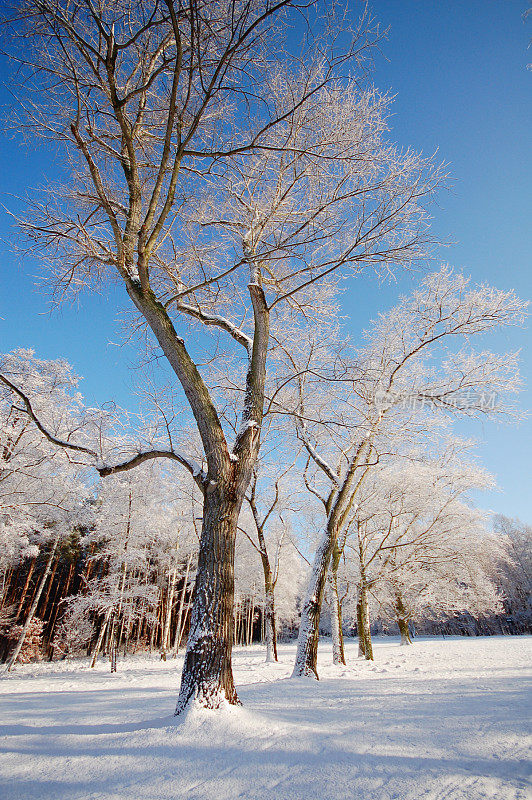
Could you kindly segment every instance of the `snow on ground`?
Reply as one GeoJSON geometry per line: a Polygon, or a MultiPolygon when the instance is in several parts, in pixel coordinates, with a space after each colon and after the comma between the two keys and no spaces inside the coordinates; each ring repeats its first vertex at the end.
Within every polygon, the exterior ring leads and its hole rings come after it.
{"type": "Polygon", "coordinates": [[[106,661],[89,671],[87,662],[27,665],[0,680],[0,799],[7,800],[170,800],[200,798],[223,800],[498,800],[523,800],[531,795],[527,792],[530,696],[526,689],[531,677],[532,637],[423,639],[406,649],[390,638],[376,641],[375,664],[357,660],[355,642],[347,642],[348,668],[331,666],[331,645],[325,640],[320,647],[320,682],[289,679],[295,652],[294,645],[280,645],[280,664],[265,665],[260,647],[234,650],[235,677],[244,707],[214,712],[192,711],[184,722],[173,718],[182,660],[165,662],[144,657],[119,663],[119,673],[109,674],[106,661]]]}

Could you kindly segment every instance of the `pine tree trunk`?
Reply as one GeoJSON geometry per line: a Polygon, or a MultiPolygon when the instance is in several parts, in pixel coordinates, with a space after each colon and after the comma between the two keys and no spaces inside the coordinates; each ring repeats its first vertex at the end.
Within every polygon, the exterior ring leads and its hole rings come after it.
{"type": "Polygon", "coordinates": [[[170,626],[172,614],[175,589],[177,574],[177,570],[173,569],[170,574],[168,584],[165,611],[165,617],[162,636],[161,651],[161,658],[166,661],[167,650],[169,649],[170,639],[170,626]]]}
{"type": "Polygon", "coordinates": [[[184,581],[180,597],[178,615],[176,626],[175,636],[173,650],[174,657],[176,657],[181,643],[183,628],[182,622],[185,596],[187,584],[193,557],[193,553],[191,552],[188,559],[185,574],[184,581]]]}
{"type": "Polygon", "coordinates": [[[24,586],[22,591],[20,601],[16,613],[16,619],[19,616],[25,601],[26,595],[28,588],[35,567],[36,559],[37,558],[33,558],[30,565],[24,586]]]}
{"type": "Polygon", "coordinates": [[[51,566],[60,537],[59,530],[52,542],[49,555],[46,564],[45,569],[38,586],[31,605],[19,639],[8,661],[6,670],[9,672],[15,664],[25,639],[29,627],[32,621],[42,593],[50,572],[51,566]]]}
{"type": "Polygon", "coordinates": [[[234,704],[239,703],[234,684],[232,671],[231,654],[234,632],[234,547],[243,493],[237,497],[233,486],[220,482],[208,487],[204,500],[203,521],[190,627],[176,714],[181,713],[192,700],[205,707],[215,709],[227,702],[234,704]]]}
{"type": "MultiPolygon", "coordinates": [[[[51,572],[50,578],[45,596],[42,603],[41,613],[41,617],[45,618],[53,584],[59,563],[59,559],[55,563],[51,572]]],[[[59,587],[57,587],[54,598],[53,597],[54,601],[57,597],[59,587]]]]}

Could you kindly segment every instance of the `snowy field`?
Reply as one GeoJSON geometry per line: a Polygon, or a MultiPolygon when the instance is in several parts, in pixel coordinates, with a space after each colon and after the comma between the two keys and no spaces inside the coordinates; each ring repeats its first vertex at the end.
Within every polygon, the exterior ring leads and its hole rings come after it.
{"type": "Polygon", "coordinates": [[[268,800],[476,800],[529,798],[529,731],[532,637],[418,640],[411,648],[400,648],[396,640],[377,640],[375,665],[356,660],[356,643],[347,642],[348,668],[330,667],[331,646],[323,641],[320,650],[321,682],[289,679],[296,647],[282,644],[278,665],[265,665],[260,647],[234,650],[235,677],[244,707],[215,713],[194,712],[178,724],[172,716],[177,693],[181,660],[165,662],[143,658],[119,663],[119,673],[111,675],[105,662],[88,671],[87,662],[20,666],[15,673],[0,680],[0,799],[7,800],[173,800],[177,798],[268,800]]]}

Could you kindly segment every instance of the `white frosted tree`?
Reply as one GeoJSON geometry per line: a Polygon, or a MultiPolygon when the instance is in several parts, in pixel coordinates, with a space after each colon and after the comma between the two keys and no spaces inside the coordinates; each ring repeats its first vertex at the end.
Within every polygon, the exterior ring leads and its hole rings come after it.
{"type": "Polygon", "coordinates": [[[22,93],[31,94],[29,122],[38,135],[54,140],[73,165],[70,184],[38,198],[33,211],[21,223],[34,248],[49,263],[58,295],[114,280],[164,355],[189,404],[203,448],[204,470],[184,452],[170,446],[137,453],[120,464],[100,465],[101,475],[129,469],[150,458],[171,458],[189,471],[203,495],[203,519],[190,632],[176,714],[194,700],[207,707],[238,702],[231,670],[233,631],[234,547],[239,514],[259,450],[270,333],[283,303],[304,310],[308,292],[335,271],[350,275],[370,266],[385,271],[419,256],[426,239],[424,204],[441,177],[430,162],[409,151],[401,152],[386,140],[387,98],[361,87],[359,64],[375,35],[367,14],[355,31],[342,29],[342,13],[315,14],[320,4],[285,0],[225,0],[219,3],[129,0],[105,0],[99,4],[21,0],[10,27],[24,39],[24,66],[30,65],[22,93]],[[244,367],[240,384],[241,424],[235,436],[224,426],[208,367],[221,342],[244,367]],[[194,358],[197,328],[215,332],[210,360],[194,358]],[[295,47],[290,22],[307,14],[312,34],[295,47]]]}
{"type": "MultiPolygon", "coordinates": [[[[62,538],[70,535],[72,529],[86,521],[88,513],[86,502],[90,495],[83,470],[62,450],[58,450],[31,421],[24,405],[19,405],[9,386],[0,382],[0,541],[3,546],[0,561],[4,589],[7,570],[27,558],[32,560],[15,615],[20,614],[38,554],[42,551],[47,554],[32,599],[7,662],[7,669],[12,670],[23,647],[26,635],[34,621],[36,610],[47,582],[57,548],[62,538]]],[[[63,424],[76,431],[81,411],[81,403],[76,380],[67,362],[38,360],[30,350],[18,350],[0,357],[0,370],[24,390],[36,396],[36,411],[50,430],[63,424]]]]}
{"type": "MultiPolygon", "coordinates": [[[[494,581],[492,565],[500,553],[496,540],[486,530],[486,517],[470,504],[470,492],[493,488],[493,479],[473,463],[464,461],[463,455],[469,444],[456,439],[441,445],[442,454],[437,458],[418,453],[409,458],[407,454],[374,473],[366,485],[352,523],[353,532],[351,549],[358,567],[364,591],[364,614],[368,613],[368,593],[378,603],[380,616],[397,622],[403,644],[410,644],[409,622],[423,617],[437,619],[444,615],[466,610],[478,614],[495,613],[501,604],[494,581]]],[[[369,625],[362,630],[362,652],[372,658],[369,625]]]]}
{"type": "Polygon", "coordinates": [[[520,417],[511,398],[520,387],[516,354],[499,354],[472,350],[470,339],[503,326],[522,323],[526,306],[512,291],[501,291],[485,285],[471,287],[467,278],[444,266],[440,271],[427,276],[416,289],[389,312],[380,316],[367,336],[367,345],[351,356],[337,352],[334,358],[324,352],[334,369],[323,370],[324,351],[312,343],[299,365],[299,397],[294,411],[298,434],[319,477],[317,485],[307,480],[308,488],[321,499],[326,515],[326,525],[317,550],[302,613],[294,675],[316,675],[320,612],[329,568],[335,551],[343,546],[343,535],[358,501],[357,497],[372,468],[401,450],[407,441],[413,443],[437,425],[443,411],[451,418],[466,416],[508,420],[520,417]]]}

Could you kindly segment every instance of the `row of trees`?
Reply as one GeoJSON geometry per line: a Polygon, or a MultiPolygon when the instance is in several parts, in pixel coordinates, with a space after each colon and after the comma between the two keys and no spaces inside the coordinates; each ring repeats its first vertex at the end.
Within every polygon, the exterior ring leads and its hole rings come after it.
{"type": "MultiPolygon", "coordinates": [[[[526,528],[519,555],[517,529],[498,519],[496,537],[487,533],[485,516],[470,503],[470,492],[493,487],[493,479],[472,459],[473,444],[454,437],[448,420],[465,414],[516,415],[507,396],[517,387],[513,359],[469,350],[467,358],[477,369],[456,373],[456,360],[465,358],[462,351],[451,352],[445,343],[463,333],[473,336],[523,312],[515,296],[488,288],[471,289],[464,277],[445,268],[426,278],[414,293],[376,323],[361,351],[349,352],[344,342],[336,344],[331,326],[324,346],[323,327],[298,344],[306,365],[296,367],[294,351],[282,349],[271,406],[282,410],[283,424],[272,411],[263,457],[257,463],[238,523],[235,642],[248,642],[259,633],[266,643],[268,660],[276,658],[277,623],[296,625],[308,554],[316,550],[306,599],[303,603],[296,671],[315,674],[322,601],[327,596],[335,663],[345,663],[342,634],[344,618],[358,629],[360,653],[372,659],[370,613],[380,621],[396,620],[404,643],[410,642],[409,622],[449,621],[465,612],[491,630],[527,630],[526,528]],[[331,523],[343,491],[345,511],[331,537],[331,523]],[[505,599],[509,625],[490,618],[501,613],[505,599]],[[286,358],[293,370],[290,382],[285,377],[286,358]],[[327,519],[324,534],[318,534],[322,513],[327,519]],[[393,389],[382,380],[393,370],[393,389]]],[[[4,412],[2,480],[3,529],[6,555],[3,566],[3,605],[27,624],[26,635],[36,614],[47,620],[46,635],[50,655],[89,649],[94,664],[102,647],[110,654],[146,646],[175,653],[188,632],[191,589],[200,544],[201,498],[196,483],[158,459],[148,459],[134,472],[119,470],[92,486],[86,470],[48,432],[65,424],[94,442],[96,436],[108,458],[132,446],[119,412],[84,409],[68,364],[38,361],[31,352],[18,351],[2,358],[4,412]],[[68,485],[71,493],[58,503],[57,490],[68,485]],[[50,520],[50,506],[63,514],[62,522],[50,520]],[[39,536],[46,544],[37,571],[39,536]]],[[[156,412],[164,412],[158,398],[156,412]]]]}
{"type": "MultiPolygon", "coordinates": [[[[475,514],[468,516],[465,495],[481,479],[459,480],[461,460],[457,443],[442,446],[441,414],[507,416],[513,412],[506,399],[517,387],[515,357],[470,350],[470,337],[522,320],[524,306],[513,294],[485,287],[469,288],[466,280],[443,268],[376,324],[364,348],[347,348],[334,324],[340,281],[367,270],[387,275],[425,257],[429,241],[426,206],[444,176],[433,160],[393,145],[386,134],[390,100],[368,83],[367,59],[380,34],[366,10],[355,26],[346,23],[350,13],[336,4],[290,0],[221,0],[217,2],[162,0],[20,0],[9,24],[19,46],[11,51],[25,73],[20,102],[21,122],[39,136],[53,140],[72,167],[69,183],[38,195],[19,223],[33,252],[44,258],[59,298],[117,281],[134,311],[136,328],[147,332],[165,360],[189,410],[189,426],[176,426],[175,398],[157,406],[155,419],[140,426],[135,448],[129,434],[118,440],[113,419],[79,408],[52,414],[17,374],[3,368],[3,387],[13,408],[13,443],[21,426],[35,425],[54,452],[50,459],[74,458],[106,478],[158,459],[184,468],[201,500],[197,568],[177,714],[194,701],[211,708],[238,702],[231,669],[235,596],[234,559],[241,521],[249,504],[256,532],[247,534],[260,556],[264,576],[270,652],[274,652],[275,547],[265,538],[275,511],[254,484],[268,466],[281,476],[292,461],[314,502],[321,504],[321,529],[302,612],[295,675],[315,674],[319,619],[331,563],[330,591],[336,599],[336,634],[339,641],[339,570],[356,534],[360,565],[366,572],[359,595],[359,619],[364,622],[376,564],[395,575],[392,594],[408,600],[402,584],[408,546],[431,541],[447,565],[461,561],[444,542],[458,524],[476,532],[475,514]],[[373,511],[363,493],[386,486],[373,470],[395,474],[400,465],[446,471],[438,453],[449,453],[447,466],[455,481],[435,478],[437,506],[404,513],[394,494],[375,501],[391,511],[373,511]],[[385,525],[384,543],[376,550],[374,531],[385,525]],[[296,420],[297,446],[289,438],[289,420],[296,420]]],[[[129,571],[124,540],[113,585],[123,612],[129,571]]],[[[117,637],[116,613],[110,610],[105,629],[117,637]]],[[[293,526],[297,535],[307,526],[303,515],[293,526]]]]}

